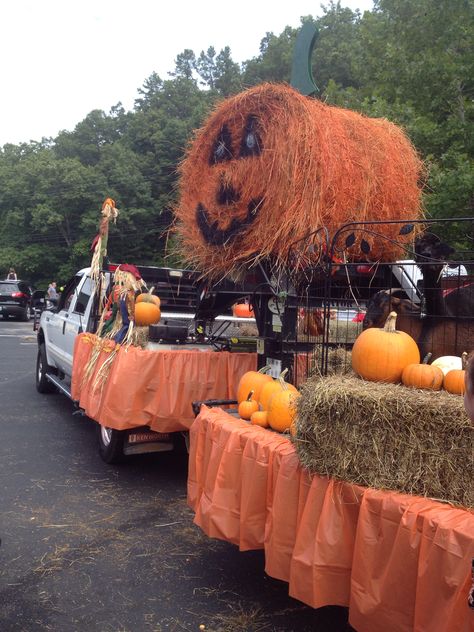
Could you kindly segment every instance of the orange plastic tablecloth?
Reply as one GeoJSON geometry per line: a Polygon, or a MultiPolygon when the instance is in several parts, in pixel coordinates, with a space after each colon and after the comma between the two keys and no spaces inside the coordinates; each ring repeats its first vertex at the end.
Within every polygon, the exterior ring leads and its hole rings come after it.
{"type": "Polygon", "coordinates": [[[256,369],[256,354],[220,352],[193,350],[144,350],[136,347],[120,348],[114,360],[102,389],[93,387],[95,375],[102,364],[111,354],[105,350],[101,352],[94,372],[90,379],[83,383],[84,369],[90,357],[96,337],[90,334],[82,334],[77,337],[75,344],[72,383],[72,396],[85,411],[87,415],[105,426],[119,430],[148,426],[153,430],[161,432],[188,430],[194,420],[191,403],[208,399],[235,399],[238,381],[244,372],[256,369]]]}
{"type": "Polygon", "coordinates": [[[474,513],[420,497],[361,487],[318,476],[311,477],[300,465],[294,448],[287,437],[243,422],[216,408],[203,407],[190,432],[191,444],[188,483],[188,502],[195,512],[195,522],[207,535],[232,542],[244,550],[264,548],[267,574],[288,582],[290,595],[313,607],[340,605],[349,607],[349,621],[360,632],[467,632],[474,627],[474,612],[468,608],[467,601],[474,550],[474,513]]]}

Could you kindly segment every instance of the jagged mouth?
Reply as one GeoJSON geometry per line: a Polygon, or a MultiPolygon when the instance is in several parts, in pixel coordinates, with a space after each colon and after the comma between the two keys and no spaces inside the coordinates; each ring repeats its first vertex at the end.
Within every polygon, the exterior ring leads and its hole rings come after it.
{"type": "Polygon", "coordinates": [[[250,201],[247,208],[247,213],[243,219],[239,220],[234,218],[226,229],[219,228],[217,220],[213,222],[210,218],[208,212],[203,204],[199,203],[197,207],[196,214],[197,224],[204,239],[207,243],[217,246],[227,244],[232,241],[239,235],[245,231],[256,219],[261,209],[263,202],[263,198],[255,198],[250,201]]]}

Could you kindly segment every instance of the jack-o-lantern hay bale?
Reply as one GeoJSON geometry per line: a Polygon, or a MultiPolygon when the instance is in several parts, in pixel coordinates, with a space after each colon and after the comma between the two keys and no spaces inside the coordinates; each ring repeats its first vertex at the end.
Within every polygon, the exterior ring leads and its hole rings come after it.
{"type": "MultiPolygon", "coordinates": [[[[371,119],[349,110],[329,106],[315,99],[308,98],[286,85],[262,84],[223,101],[196,134],[180,167],[180,198],[175,212],[181,253],[189,263],[213,276],[237,273],[259,258],[271,257],[277,264],[285,264],[292,243],[324,225],[332,235],[337,228],[350,221],[415,219],[421,216],[421,192],[419,186],[422,164],[410,142],[400,128],[384,119],[371,119]]],[[[392,260],[400,253],[400,248],[386,240],[362,235],[371,246],[371,259],[392,260]]],[[[400,241],[400,224],[375,228],[392,239],[400,241]]],[[[352,259],[360,255],[360,234],[350,253],[352,259]]]]}

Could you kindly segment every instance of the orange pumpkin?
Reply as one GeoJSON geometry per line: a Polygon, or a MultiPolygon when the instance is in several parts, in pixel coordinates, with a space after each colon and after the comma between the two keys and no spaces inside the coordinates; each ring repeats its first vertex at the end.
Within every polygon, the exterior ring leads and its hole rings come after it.
{"type": "Polygon", "coordinates": [[[263,386],[266,382],[271,382],[273,378],[266,373],[270,370],[270,366],[266,366],[257,371],[249,371],[243,374],[239,382],[237,389],[237,398],[238,404],[246,399],[249,392],[253,391],[252,399],[259,402],[260,393],[263,386]]]}
{"type": "Polygon", "coordinates": [[[159,297],[155,295],[151,294],[151,290],[150,292],[145,292],[138,295],[135,300],[136,303],[146,302],[149,303],[154,303],[159,308],[160,308],[161,302],[159,297]]]}
{"type": "Polygon", "coordinates": [[[409,364],[403,369],[402,376],[402,382],[405,386],[423,389],[436,390],[440,390],[443,384],[444,373],[438,366],[429,365],[428,361],[432,354],[428,354],[422,364],[409,364]]]}
{"type": "Polygon", "coordinates": [[[449,371],[444,375],[444,379],[443,386],[445,390],[453,394],[464,395],[466,388],[466,373],[465,368],[467,356],[467,352],[464,352],[461,357],[462,363],[462,369],[454,369],[449,371]]]}
{"type": "Polygon", "coordinates": [[[296,393],[288,389],[286,389],[274,394],[270,401],[269,406],[267,419],[271,428],[280,432],[290,429],[296,418],[297,411],[296,406],[296,400],[300,395],[297,391],[296,393]]]}
{"type": "Polygon", "coordinates": [[[258,411],[258,402],[252,399],[253,391],[250,391],[246,399],[239,403],[238,410],[239,416],[243,419],[250,420],[252,414],[258,411]]]}
{"type": "Polygon", "coordinates": [[[418,347],[414,339],[405,332],[397,331],[395,327],[397,314],[391,311],[383,328],[368,328],[357,337],[352,350],[352,367],[357,374],[367,380],[391,383],[400,382],[404,369],[408,364],[420,364],[420,355],[418,347]]]}
{"type": "Polygon", "coordinates": [[[276,379],[264,384],[261,390],[259,400],[260,405],[263,410],[268,410],[269,403],[271,399],[274,394],[283,390],[288,389],[293,392],[298,392],[296,388],[291,384],[285,382],[285,376],[289,369],[285,369],[280,375],[279,378],[276,379]]]}
{"type": "Polygon", "coordinates": [[[161,312],[159,307],[155,303],[151,302],[142,302],[135,304],[135,324],[138,326],[145,326],[158,323],[161,317],[161,312]]]}
{"type": "Polygon", "coordinates": [[[233,313],[234,317],[247,318],[252,318],[255,316],[251,305],[247,303],[242,303],[233,305],[233,313]]]}
{"type": "Polygon", "coordinates": [[[443,388],[448,392],[454,394],[464,395],[465,391],[465,370],[454,369],[448,372],[444,377],[443,388]]]}
{"type": "Polygon", "coordinates": [[[270,427],[269,426],[268,419],[268,415],[267,411],[256,411],[251,414],[250,420],[252,425],[257,425],[266,428],[270,427]]]}

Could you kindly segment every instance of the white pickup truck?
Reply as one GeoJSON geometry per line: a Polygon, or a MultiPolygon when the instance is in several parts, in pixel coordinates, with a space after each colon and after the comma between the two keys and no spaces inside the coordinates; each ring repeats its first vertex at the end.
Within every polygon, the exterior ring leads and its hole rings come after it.
{"type": "MultiPolygon", "coordinates": [[[[79,333],[95,331],[97,324],[97,302],[92,281],[89,275],[90,268],[81,270],[67,283],[58,300],[53,302],[43,296],[36,297],[42,304],[43,309],[38,322],[35,316],[35,327],[38,345],[36,368],[36,388],[39,393],[50,393],[58,390],[71,399],[71,380],[73,369],[73,356],[76,337],[79,333]]],[[[131,430],[116,430],[97,424],[97,430],[99,453],[106,462],[117,462],[125,455],[141,453],[173,450],[177,444],[182,444],[180,433],[156,433],[145,427],[131,430]]],[[[181,280],[185,271],[159,268],[161,283],[169,289],[176,285],[176,278],[181,280]]],[[[186,283],[180,293],[182,304],[193,302],[186,292],[186,283]]],[[[191,320],[193,316],[185,312],[166,315],[177,318],[191,320]]],[[[106,282],[109,283],[111,273],[106,273],[106,282]]]]}
{"type": "MultiPolygon", "coordinates": [[[[46,298],[44,292],[35,294],[36,302],[41,304],[42,310],[39,317],[36,311],[34,328],[37,332],[36,388],[39,393],[50,393],[58,390],[71,399],[71,380],[73,372],[73,357],[76,338],[81,332],[95,332],[98,323],[97,300],[89,273],[90,268],[81,270],[67,283],[58,300],[53,302],[46,298]]],[[[160,325],[170,331],[172,336],[182,336],[180,345],[160,341],[160,348],[164,350],[182,348],[184,343],[189,348],[209,348],[209,341],[183,340],[193,327],[198,294],[197,272],[167,268],[138,267],[148,287],[154,286],[161,300],[162,314],[160,325]]],[[[119,461],[126,455],[172,450],[176,447],[181,448],[187,440],[187,433],[177,432],[164,433],[154,432],[147,427],[141,427],[128,430],[116,430],[97,423],[97,432],[99,452],[104,461],[111,463],[119,461]]],[[[215,318],[217,328],[221,330],[238,323],[254,321],[250,319],[235,318],[229,315],[222,315],[215,318]]],[[[107,286],[110,281],[111,271],[105,274],[107,286]]]]}

